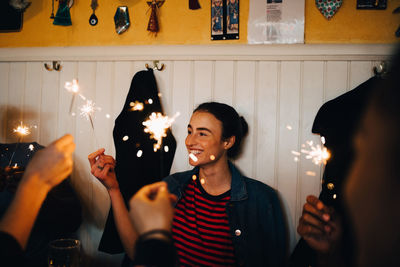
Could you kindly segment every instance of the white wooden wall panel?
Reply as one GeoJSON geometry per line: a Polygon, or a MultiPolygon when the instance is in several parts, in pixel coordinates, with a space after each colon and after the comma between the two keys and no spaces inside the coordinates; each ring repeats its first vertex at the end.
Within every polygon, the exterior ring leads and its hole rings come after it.
{"type": "Polygon", "coordinates": [[[290,249],[295,245],[295,230],[293,226],[296,224],[295,211],[296,213],[296,191],[298,175],[298,163],[294,161],[291,152],[294,149],[298,147],[299,143],[298,137],[299,135],[299,99],[301,94],[300,89],[300,62],[282,62],[281,65],[280,95],[278,113],[279,111],[279,146],[277,158],[278,159],[277,176],[278,181],[277,188],[282,195],[283,201],[283,206],[286,211],[290,235],[290,249]]]}
{"type": "Polygon", "coordinates": [[[0,62],[0,80],[1,84],[0,97],[0,128],[1,126],[0,133],[0,142],[5,143],[7,139],[6,137],[8,120],[8,115],[9,103],[8,99],[9,77],[9,73],[10,63],[4,62],[0,62]]]}
{"type": "Polygon", "coordinates": [[[249,128],[248,138],[244,138],[243,150],[240,158],[235,161],[241,170],[249,176],[254,178],[255,170],[254,152],[256,148],[254,146],[255,142],[254,139],[256,132],[255,123],[255,101],[254,94],[256,82],[255,77],[255,61],[241,61],[236,63],[235,78],[234,105],[239,115],[243,116],[248,124],[249,128]]]}
{"type": "Polygon", "coordinates": [[[279,100],[279,75],[278,66],[281,64],[274,61],[270,62],[259,62],[256,77],[255,103],[256,107],[255,115],[257,118],[257,128],[252,130],[256,132],[256,140],[257,148],[255,157],[256,165],[256,173],[254,177],[267,184],[276,188],[277,182],[275,172],[276,174],[276,155],[278,146],[277,137],[277,114],[277,103],[279,100]]]}
{"type": "Polygon", "coordinates": [[[225,103],[231,105],[233,104],[233,93],[235,89],[234,62],[232,61],[215,61],[215,67],[214,82],[215,82],[213,94],[213,100],[216,101],[225,103]]]}
{"type": "Polygon", "coordinates": [[[174,161],[170,172],[176,172],[180,170],[185,170],[189,168],[185,143],[185,139],[187,134],[187,125],[188,125],[193,107],[193,102],[192,98],[193,94],[191,86],[191,61],[177,61],[173,63],[174,67],[174,72],[172,86],[173,90],[172,95],[172,107],[170,117],[174,116],[178,112],[180,113],[172,127],[173,133],[177,143],[174,161]]]}
{"type": "MultiPolygon", "coordinates": [[[[41,96],[42,70],[40,62],[27,62],[26,65],[26,80],[29,84],[25,83],[24,94],[24,101],[22,109],[23,113],[23,120],[25,124],[37,126],[38,124],[38,119],[40,116],[40,107],[38,104],[41,100],[41,96]]],[[[38,128],[34,127],[29,130],[31,130],[31,134],[25,137],[23,141],[26,142],[30,142],[39,140],[39,134],[37,129],[38,128]]]]}
{"type": "Polygon", "coordinates": [[[110,203],[107,193],[100,183],[91,176],[87,155],[100,147],[105,147],[109,154],[115,155],[112,133],[115,119],[121,111],[127,95],[133,75],[144,68],[145,62],[152,66],[152,60],[160,58],[165,67],[163,71],[155,71],[156,78],[164,110],[169,117],[180,111],[172,130],[178,144],[171,172],[182,171],[190,168],[184,142],[192,109],[202,102],[213,100],[233,105],[249,124],[249,131],[242,156],[236,162],[245,175],[258,179],[278,190],[286,213],[292,248],[297,241],[295,231],[305,198],[308,194],[318,194],[320,187],[321,167],[314,164],[302,155],[299,162],[295,162],[292,151],[300,151],[307,141],[313,141],[315,145],[320,144],[319,136],[311,134],[312,123],[319,107],[325,102],[353,88],[372,76],[372,67],[387,58],[386,54],[379,56],[374,47],[369,54],[365,48],[359,50],[355,47],[327,50],[323,45],[319,50],[302,48],[298,50],[284,49],[281,55],[275,46],[266,52],[256,45],[239,53],[220,48],[217,53],[214,48],[206,52],[193,50],[193,55],[184,49],[181,56],[176,56],[176,50],[162,49],[164,54],[157,54],[157,58],[151,53],[138,54],[127,58],[118,54],[114,59],[96,52],[91,56],[77,50],[76,54],[69,54],[60,72],[44,70],[43,66],[46,56],[32,57],[32,53],[21,51],[26,60],[17,56],[15,60],[1,60],[9,57],[0,51],[0,98],[1,142],[13,142],[17,140],[11,130],[22,120],[27,124],[38,126],[26,140],[35,140],[44,145],[68,132],[73,133],[77,145],[75,155],[75,166],[72,183],[78,193],[84,208],[84,222],[78,232],[84,248],[90,256],[84,266],[119,266],[121,255],[112,256],[96,251],[108,212],[110,203]],[[78,77],[82,94],[96,103],[102,109],[94,115],[95,132],[91,127],[90,122],[80,116],[77,108],[84,102],[77,98],[75,102],[76,117],[68,113],[72,96],[64,88],[64,83],[78,77]]]}

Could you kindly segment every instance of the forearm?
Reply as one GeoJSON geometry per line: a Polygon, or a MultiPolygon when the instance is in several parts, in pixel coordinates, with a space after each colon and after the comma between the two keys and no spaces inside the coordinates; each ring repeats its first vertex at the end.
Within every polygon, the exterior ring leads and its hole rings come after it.
{"type": "Polygon", "coordinates": [[[0,222],[0,230],[11,235],[16,239],[23,249],[25,249],[29,236],[41,206],[47,195],[50,188],[42,183],[38,177],[33,177],[26,180],[22,180],[16,192],[14,199],[0,222]]]}
{"type": "Polygon", "coordinates": [[[130,219],[128,211],[121,193],[119,189],[114,189],[109,191],[109,193],[113,210],[114,219],[119,236],[124,248],[126,253],[130,259],[133,259],[136,240],[137,240],[137,234],[134,228],[130,219]]]}

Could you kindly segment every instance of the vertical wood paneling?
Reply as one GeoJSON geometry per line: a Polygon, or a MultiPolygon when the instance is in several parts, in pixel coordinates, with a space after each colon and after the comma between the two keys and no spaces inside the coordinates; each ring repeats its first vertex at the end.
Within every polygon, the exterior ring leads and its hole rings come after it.
{"type": "Polygon", "coordinates": [[[347,62],[343,61],[332,61],[327,63],[327,69],[325,85],[326,85],[325,94],[325,101],[332,99],[339,95],[344,93],[347,91],[348,83],[347,78],[348,80],[348,66],[347,62]]]}
{"type": "Polygon", "coordinates": [[[242,153],[236,162],[237,164],[244,174],[250,177],[256,175],[253,171],[253,157],[256,127],[255,126],[255,97],[254,93],[256,84],[255,77],[255,62],[241,61],[236,64],[235,88],[234,101],[237,112],[244,117],[248,124],[249,130],[248,136],[244,140],[242,153]]]}
{"type": "Polygon", "coordinates": [[[351,74],[349,78],[350,80],[349,85],[350,83],[350,89],[354,89],[356,87],[360,84],[369,79],[373,74],[372,65],[370,61],[358,61],[356,62],[351,62],[351,69],[350,74],[351,74]]]}
{"type": "MultiPolygon", "coordinates": [[[[312,141],[314,145],[321,145],[319,135],[312,134],[312,127],[314,119],[319,109],[323,102],[323,80],[324,62],[314,61],[309,62],[305,61],[303,65],[303,81],[301,101],[302,111],[300,115],[302,123],[299,134],[300,146],[295,150],[299,152],[303,149],[311,149],[307,142],[312,141]]],[[[302,207],[305,202],[306,196],[310,194],[319,196],[320,186],[320,166],[316,165],[310,160],[305,158],[304,154],[300,156],[299,167],[299,176],[297,188],[298,193],[296,213],[295,216],[295,222],[297,222],[302,213],[302,207]]],[[[294,159],[294,154],[290,156],[294,159]]]]}
{"type": "Polygon", "coordinates": [[[214,93],[214,101],[225,103],[229,105],[233,104],[234,80],[235,80],[234,75],[234,62],[230,61],[215,61],[215,73],[214,80],[215,78],[214,93]]]}
{"type": "Polygon", "coordinates": [[[212,101],[213,72],[212,74],[213,69],[213,65],[211,61],[198,61],[194,63],[194,80],[193,78],[194,86],[194,107],[195,107],[204,102],[212,101]]]}
{"type": "Polygon", "coordinates": [[[6,141],[7,126],[8,120],[8,110],[9,106],[8,101],[9,83],[9,79],[10,63],[0,62],[0,124],[0,142],[5,143],[6,141]]]}
{"type": "Polygon", "coordinates": [[[271,186],[275,187],[274,181],[275,173],[275,161],[276,135],[277,113],[278,85],[278,75],[277,62],[259,62],[258,75],[256,98],[257,133],[256,137],[257,145],[257,149],[255,158],[256,164],[256,173],[255,178],[271,186]]]}
{"type": "Polygon", "coordinates": [[[192,112],[192,107],[190,104],[190,96],[193,95],[190,91],[191,77],[190,78],[191,68],[190,70],[191,62],[187,61],[176,61],[174,64],[173,89],[172,98],[172,113],[168,116],[172,116],[178,112],[181,114],[177,117],[172,127],[173,133],[177,142],[177,147],[173,164],[171,169],[171,173],[178,171],[186,170],[189,168],[188,159],[188,154],[185,145],[185,140],[187,133],[187,128],[192,112]]]}
{"type": "MultiPolygon", "coordinates": [[[[94,151],[96,137],[89,121],[81,115],[76,118],[76,128],[75,135],[76,139],[75,162],[75,184],[79,184],[78,190],[83,208],[84,219],[84,223],[80,229],[80,234],[86,252],[90,255],[94,255],[97,249],[96,244],[96,240],[98,236],[93,233],[94,229],[94,214],[95,202],[93,190],[93,178],[90,174],[89,164],[87,160],[87,155],[94,151]]],[[[80,88],[83,95],[89,100],[95,101],[96,69],[96,62],[78,62],[78,76],[80,88]]],[[[77,104],[79,113],[79,108],[87,102],[85,101],[79,100],[77,104]]],[[[95,125],[95,129],[99,126],[95,125]]]]}
{"type": "Polygon", "coordinates": [[[7,142],[17,142],[19,137],[13,133],[13,129],[23,120],[22,113],[23,113],[22,109],[23,107],[24,95],[26,72],[26,63],[20,62],[15,63],[11,63],[10,66],[9,76],[8,99],[8,109],[7,116],[8,124],[6,128],[6,138],[7,142]]]}
{"type": "Polygon", "coordinates": [[[24,94],[23,115],[23,119],[24,123],[31,126],[31,134],[24,138],[24,142],[31,142],[35,141],[39,139],[39,135],[37,127],[40,123],[40,107],[38,104],[41,100],[42,73],[44,70],[42,63],[38,62],[28,62],[26,66],[26,80],[30,84],[25,83],[24,94]]]}
{"type": "Polygon", "coordinates": [[[57,135],[62,136],[67,133],[71,134],[75,133],[75,125],[76,119],[79,114],[78,106],[82,104],[82,101],[79,96],[75,97],[74,103],[72,108],[71,113],[69,111],[72,99],[72,94],[65,89],[66,82],[71,82],[75,79],[77,79],[77,63],[73,62],[64,62],[62,70],[60,73],[59,86],[59,102],[58,113],[59,111],[57,126],[57,135]],[[75,117],[71,114],[75,112],[75,117]]]}
{"type": "Polygon", "coordinates": [[[57,136],[57,128],[54,126],[58,124],[58,112],[59,108],[58,104],[59,84],[59,72],[53,71],[43,71],[42,74],[43,75],[42,80],[41,108],[40,127],[39,125],[40,133],[39,131],[40,136],[39,140],[42,145],[46,146],[54,140],[57,136]]]}
{"type": "MultiPolygon", "coordinates": [[[[299,120],[299,108],[300,86],[300,62],[282,62],[281,67],[280,94],[280,108],[279,112],[280,116],[279,131],[278,169],[277,173],[278,177],[278,189],[281,193],[284,199],[283,204],[289,221],[289,225],[293,226],[296,224],[294,216],[296,207],[297,179],[297,164],[293,159],[291,152],[294,149],[298,148],[299,120]]],[[[295,231],[293,227],[290,227],[290,244],[292,248],[295,244],[295,231]]]]}

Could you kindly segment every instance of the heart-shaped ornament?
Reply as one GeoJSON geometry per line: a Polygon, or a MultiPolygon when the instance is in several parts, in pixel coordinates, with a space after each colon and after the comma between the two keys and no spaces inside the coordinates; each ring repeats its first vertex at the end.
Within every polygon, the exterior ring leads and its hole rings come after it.
{"type": "Polygon", "coordinates": [[[329,20],[330,19],[334,16],[342,4],[343,0],[315,0],[317,8],[323,15],[323,16],[329,20]]]}

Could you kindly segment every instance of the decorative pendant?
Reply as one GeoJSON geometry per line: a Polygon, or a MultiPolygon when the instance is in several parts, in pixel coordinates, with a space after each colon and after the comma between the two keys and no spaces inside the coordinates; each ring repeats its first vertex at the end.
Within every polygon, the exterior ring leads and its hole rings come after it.
{"type": "Polygon", "coordinates": [[[54,18],[53,24],[56,25],[64,26],[68,26],[72,25],[72,23],[70,13],[70,7],[72,6],[73,2],[72,0],[59,0],[59,6],[56,14],[54,18]]]}
{"type": "Polygon", "coordinates": [[[162,6],[165,1],[166,0],[153,0],[147,2],[151,10],[150,18],[148,24],[147,30],[155,34],[155,37],[159,31],[159,26],[157,14],[158,9],[162,6]]]}
{"type": "Polygon", "coordinates": [[[199,3],[198,0],[189,0],[189,9],[194,10],[199,9],[201,8],[199,3]]]}
{"type": "Polygon", "coordinates": [[[335,15],[340,7],[341,7],[343,0],[315,0],[316,5],[318,9],[322,14],[323,16],[329,20],[330,19],[335,15]]]}
{"type": "Polygon", "coordinates": [[[97,0],[92,0],[91,3],[91,7],[93,11],[92,14],[89,19],[89,23],[92,27],[93,26],[97,25],[98,21],[98,19],[96,15],[95,14],[95,10],[97,9],[98,5],[98,4],[97,0]]]}
{"type": "Polygon", "coordinates": [[[121,34],[126,31],[129,27],[130,26],[130,22],[128,8],[127,6],[121,6],[117,8],[114,18],[116,32],[119,34],[121,34]]]}

